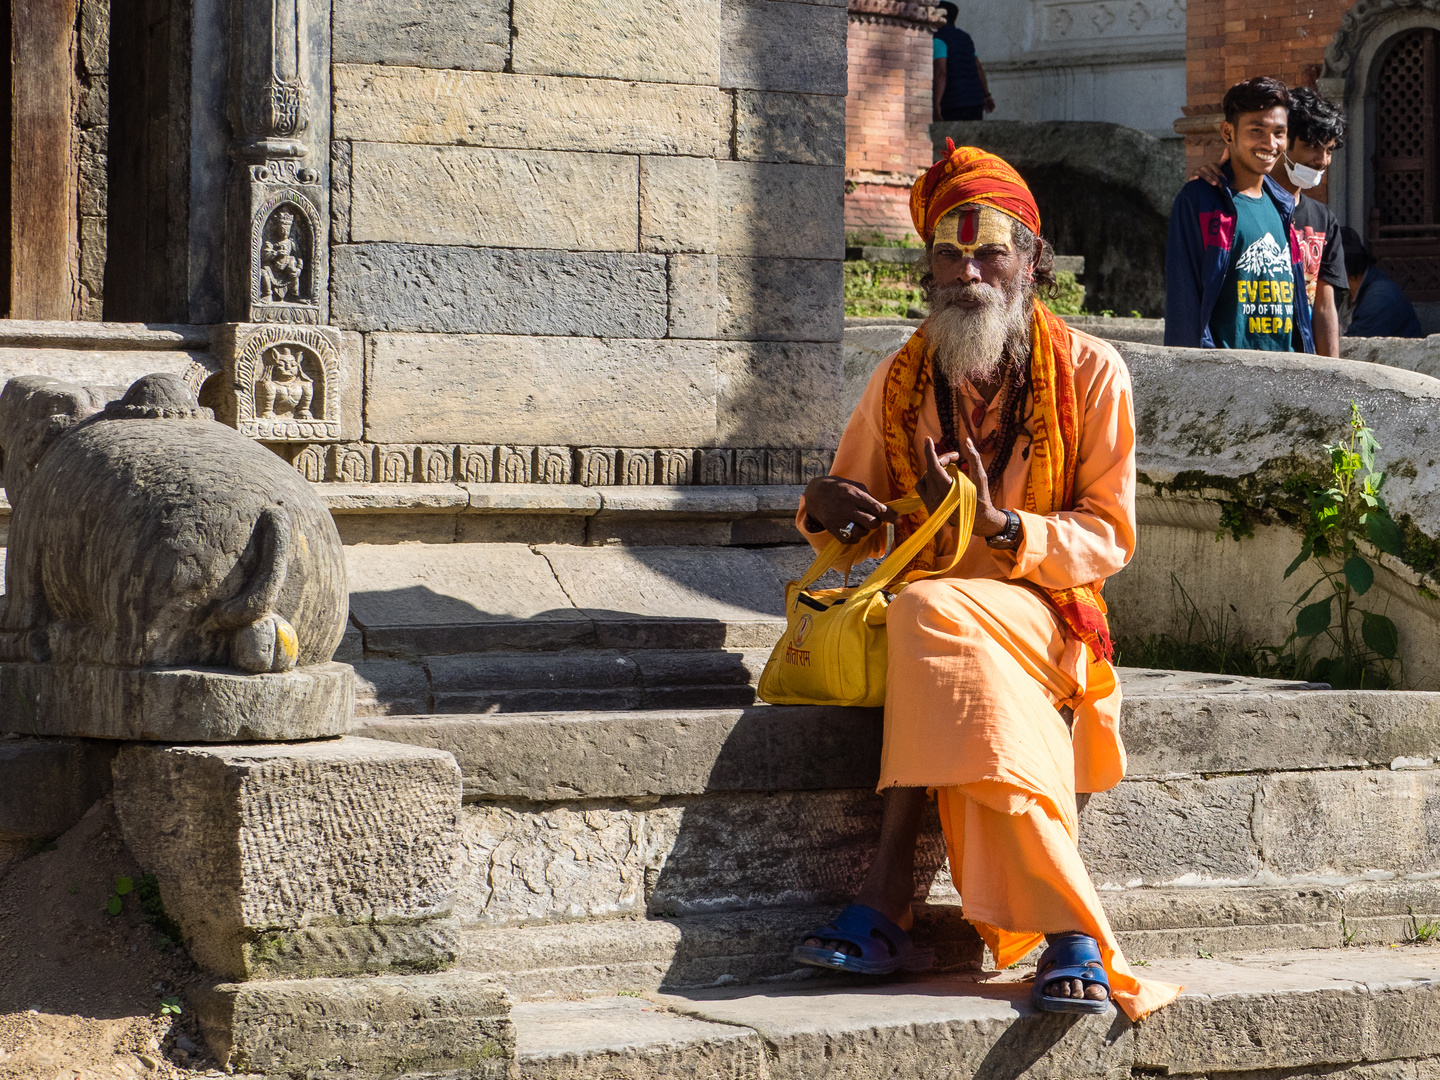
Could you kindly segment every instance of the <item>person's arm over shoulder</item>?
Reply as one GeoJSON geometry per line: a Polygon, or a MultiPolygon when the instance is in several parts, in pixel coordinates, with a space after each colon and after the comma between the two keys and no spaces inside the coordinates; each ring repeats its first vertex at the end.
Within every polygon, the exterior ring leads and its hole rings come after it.
{"type": "Polygon", "coordinates": [[[1130,376],[1122,358],[1111,344],[1076,332],[1076,391],[1083,414],[1073,509],[1040,516],[1021,510],[1022,537],[1010,575],[1050,589],[1063,589],[1104,580],[1122,569],[1134,552],[1136,537],[1135,504],[1136,475],[1134,410],[1130,376]]]}
{"type": "Polygon", "coordinates": [[[1203,180],[1194,180],[1186,184],[1176,196],[1170,216],[1166,249],[1166,277],[1165,344],[1173,346],[1200,347],[1204,328],[1201,317],[1205,239],[1202,233],[1201,201],[1208,186],[1203,180]]]}

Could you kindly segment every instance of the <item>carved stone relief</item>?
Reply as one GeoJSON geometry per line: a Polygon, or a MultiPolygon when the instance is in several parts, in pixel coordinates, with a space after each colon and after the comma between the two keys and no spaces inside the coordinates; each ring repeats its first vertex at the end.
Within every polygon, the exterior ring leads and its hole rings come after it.
{"type": "Polygon", "coordinates": [[[565,484],[570,482],[572,470],[572,453],[569,447],[537,447],[535,453],[535,481],[540,483],[555,484],[565,484]]]}
{"type": "Polygon", "coordinates": [[[765,451],[761,449],[740,449],[735,451],[734,483],[740,485],[761,485],[766,482],[765,451]]]}
{"type": "Polygon", "coordinates": [[[759,478],[748,482],[761,485],[793,485],[827,473],[834,451],[819,449],[646,449],[540,446],[361,444],[326,446],[283,447],[283,454],[307,480],[347,483],[527,483],[646,486],[728,485],[742,482],[739,476],[759,478]],[[735,466],[737,458],[745,464],[743,474],[735,466]]]}
{"type": "Polygon", "coordinates": [[[533,458],[533,448],[523,448],[507,446],[499,446],[496,452],[496,461],[494,476],[495,482],[508,483],[530,483],[533,458]]]}
{"type": "Polygon", "coordinates": [[[620,450],[622,483],[628,485],[648,485],[654,483],[655,465],[655,451],[647,450],[620,450]]]}
{"type": "Polygon", "coordinates": [[[702,450],[699,467],[699,482],[703,485],[730,485],[733,468],[732,453],[729,449],[717,449],[702,450]]]}
{"type": "Polygon", "coordinates": [[[462,481],[470,483],[489,483],[493,481],[496,447],[487,445],[458,447],[459,470],[458,477],[462,481]]]}
{"type": "Polygon", "coordinates": [[[231,390],[215,402],[217,418],[236,427],[242,435],[268,442],[329,442],[341,439],[340,400],[341,384],[339,331],[328,327],[234,324],[223,327],[211,349],[229,379],[231,390]]]}
{"type": "Polygon", "coordinates": [[[1156,38],[1184,37],[1186,22],[1186,0],[1037,0],[1035,24],[1043,45],[1055,48],[1075,43],[1116,42],[1153,43],[1156,38]]]}
{"type": "Polygon", "coordinates": [[[419,461],[416,477],[426,483],[449,483],[454,477],[455,446],[421,446],[418,451],[419,461]]]}
{"type": "Polygon", "coordinates": [[[376,481],[383,483],[407,483],[413,481],[415,458],[415,447],[379,447],[376,464],[376,481]]]}
{"type": "Polygon", "coordinates": [[[657,451],[658,483],[664,485],[688,485],[691,481],[694,452],[680,449],[665,449],[657,451]]]}
{"type": "Polygon", "coordinates": [[[765,483],[773,485],[796,483],[799,471],[799,451],[787,449],[779,450],[773,449],[765,451],[766,465],[765,483]]]}
{"type": "Polygon", "coordinates": [[[375,447],[368,445],[336,446],[335,451],[334,479],[339,482],[356,483],[369,482],[373,476],[375,447]]]}
{"type": "Polygon", "coordinates": [[[576,451],[577,461],[577,481],[584,486],[609,486],[615,484],[617,450],[594,448],[582,448],[576,451]]]}

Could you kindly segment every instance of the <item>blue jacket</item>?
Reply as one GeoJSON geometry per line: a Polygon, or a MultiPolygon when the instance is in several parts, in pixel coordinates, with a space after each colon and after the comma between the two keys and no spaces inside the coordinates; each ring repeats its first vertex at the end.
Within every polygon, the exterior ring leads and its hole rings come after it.
{"type": "MultiPolygon", "coordinates": [[[[1188,182],[1176,197],[1171,211],[1166,256],[1166,282],[1165,341],[1166,345],[1215,348],[1209,324],[1231,264],[1236,218],[1232,171],[1227,163],[1222,168],[1227,186],[1217,187],[1199,179],[1188,182]]],[[[1310,308],[1306,296],[1302,254],[1293,229],[1294,199],[1267,175],[1263,180],[1264,189],[1277,206],[1289,237],[1293,279],[1296,284],[1292,344],[1294,351],[1314,353],[1310,308]]]]}
{"type": "Polygon", "coordinates": [[[1366,272],[1356,298],[1353,316],[1345,335],[1357,337],[1391,337],[1416,338],[1425,336],[1415,310],[1401,288],[1378,267],[1371,267],[1366,272]]]}

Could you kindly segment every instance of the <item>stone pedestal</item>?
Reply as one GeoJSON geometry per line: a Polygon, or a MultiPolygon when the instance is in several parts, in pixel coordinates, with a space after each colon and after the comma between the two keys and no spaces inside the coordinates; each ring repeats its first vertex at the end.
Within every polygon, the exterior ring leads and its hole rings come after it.
{"type": "Polygon", "coordinates": [[[127,745],[114,764],[116,809],[128,845],[143,868],[157,876],[166,912],[179,924],[192,957],[202,967],[226,980],[437,970],[453,964],[454,952],[445,933],[429,922],[447,913],[454,884],[453,855],[461,796],[461,776],[451,754],[366,739],[350,738],[290,745],[172,746],[127,745]]]}
{"type": "Polygon", "coordinates": [[[231,1071],[283,1076],[368,1077],[420,1076],[499,1080],[509,1076],[516,1049],[508,995],[499,985],[480,975],[458,972],[437,975],[346,980],[320,979],[217,985],[195,1004],[202,1031],[223,1067],[231,1071]]]}
{"type": "Polygon", "coordinates": [[[280,672],[249,674],[208,668],[126,668],[59,662],[33,663],[0,663],[0,700],[10,703],[2,726],[20,734],[176,742],[221,742],[305,739],[342,735],[349,730],[354,713],[355,677],[351,666],[331,661],[280,672]]]}

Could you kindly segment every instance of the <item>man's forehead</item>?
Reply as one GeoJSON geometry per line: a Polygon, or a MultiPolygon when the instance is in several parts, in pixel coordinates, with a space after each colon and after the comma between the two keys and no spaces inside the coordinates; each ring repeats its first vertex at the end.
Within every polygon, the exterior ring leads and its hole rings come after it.
{"type": "Polygon", "coordinates": [[[983,246],[1013,247],[1011,218],[991,206],[975,203],[967,203],[949,210],[938,222],[934,236],[934,244],[948,243],[968,254],[983,246]]]}

